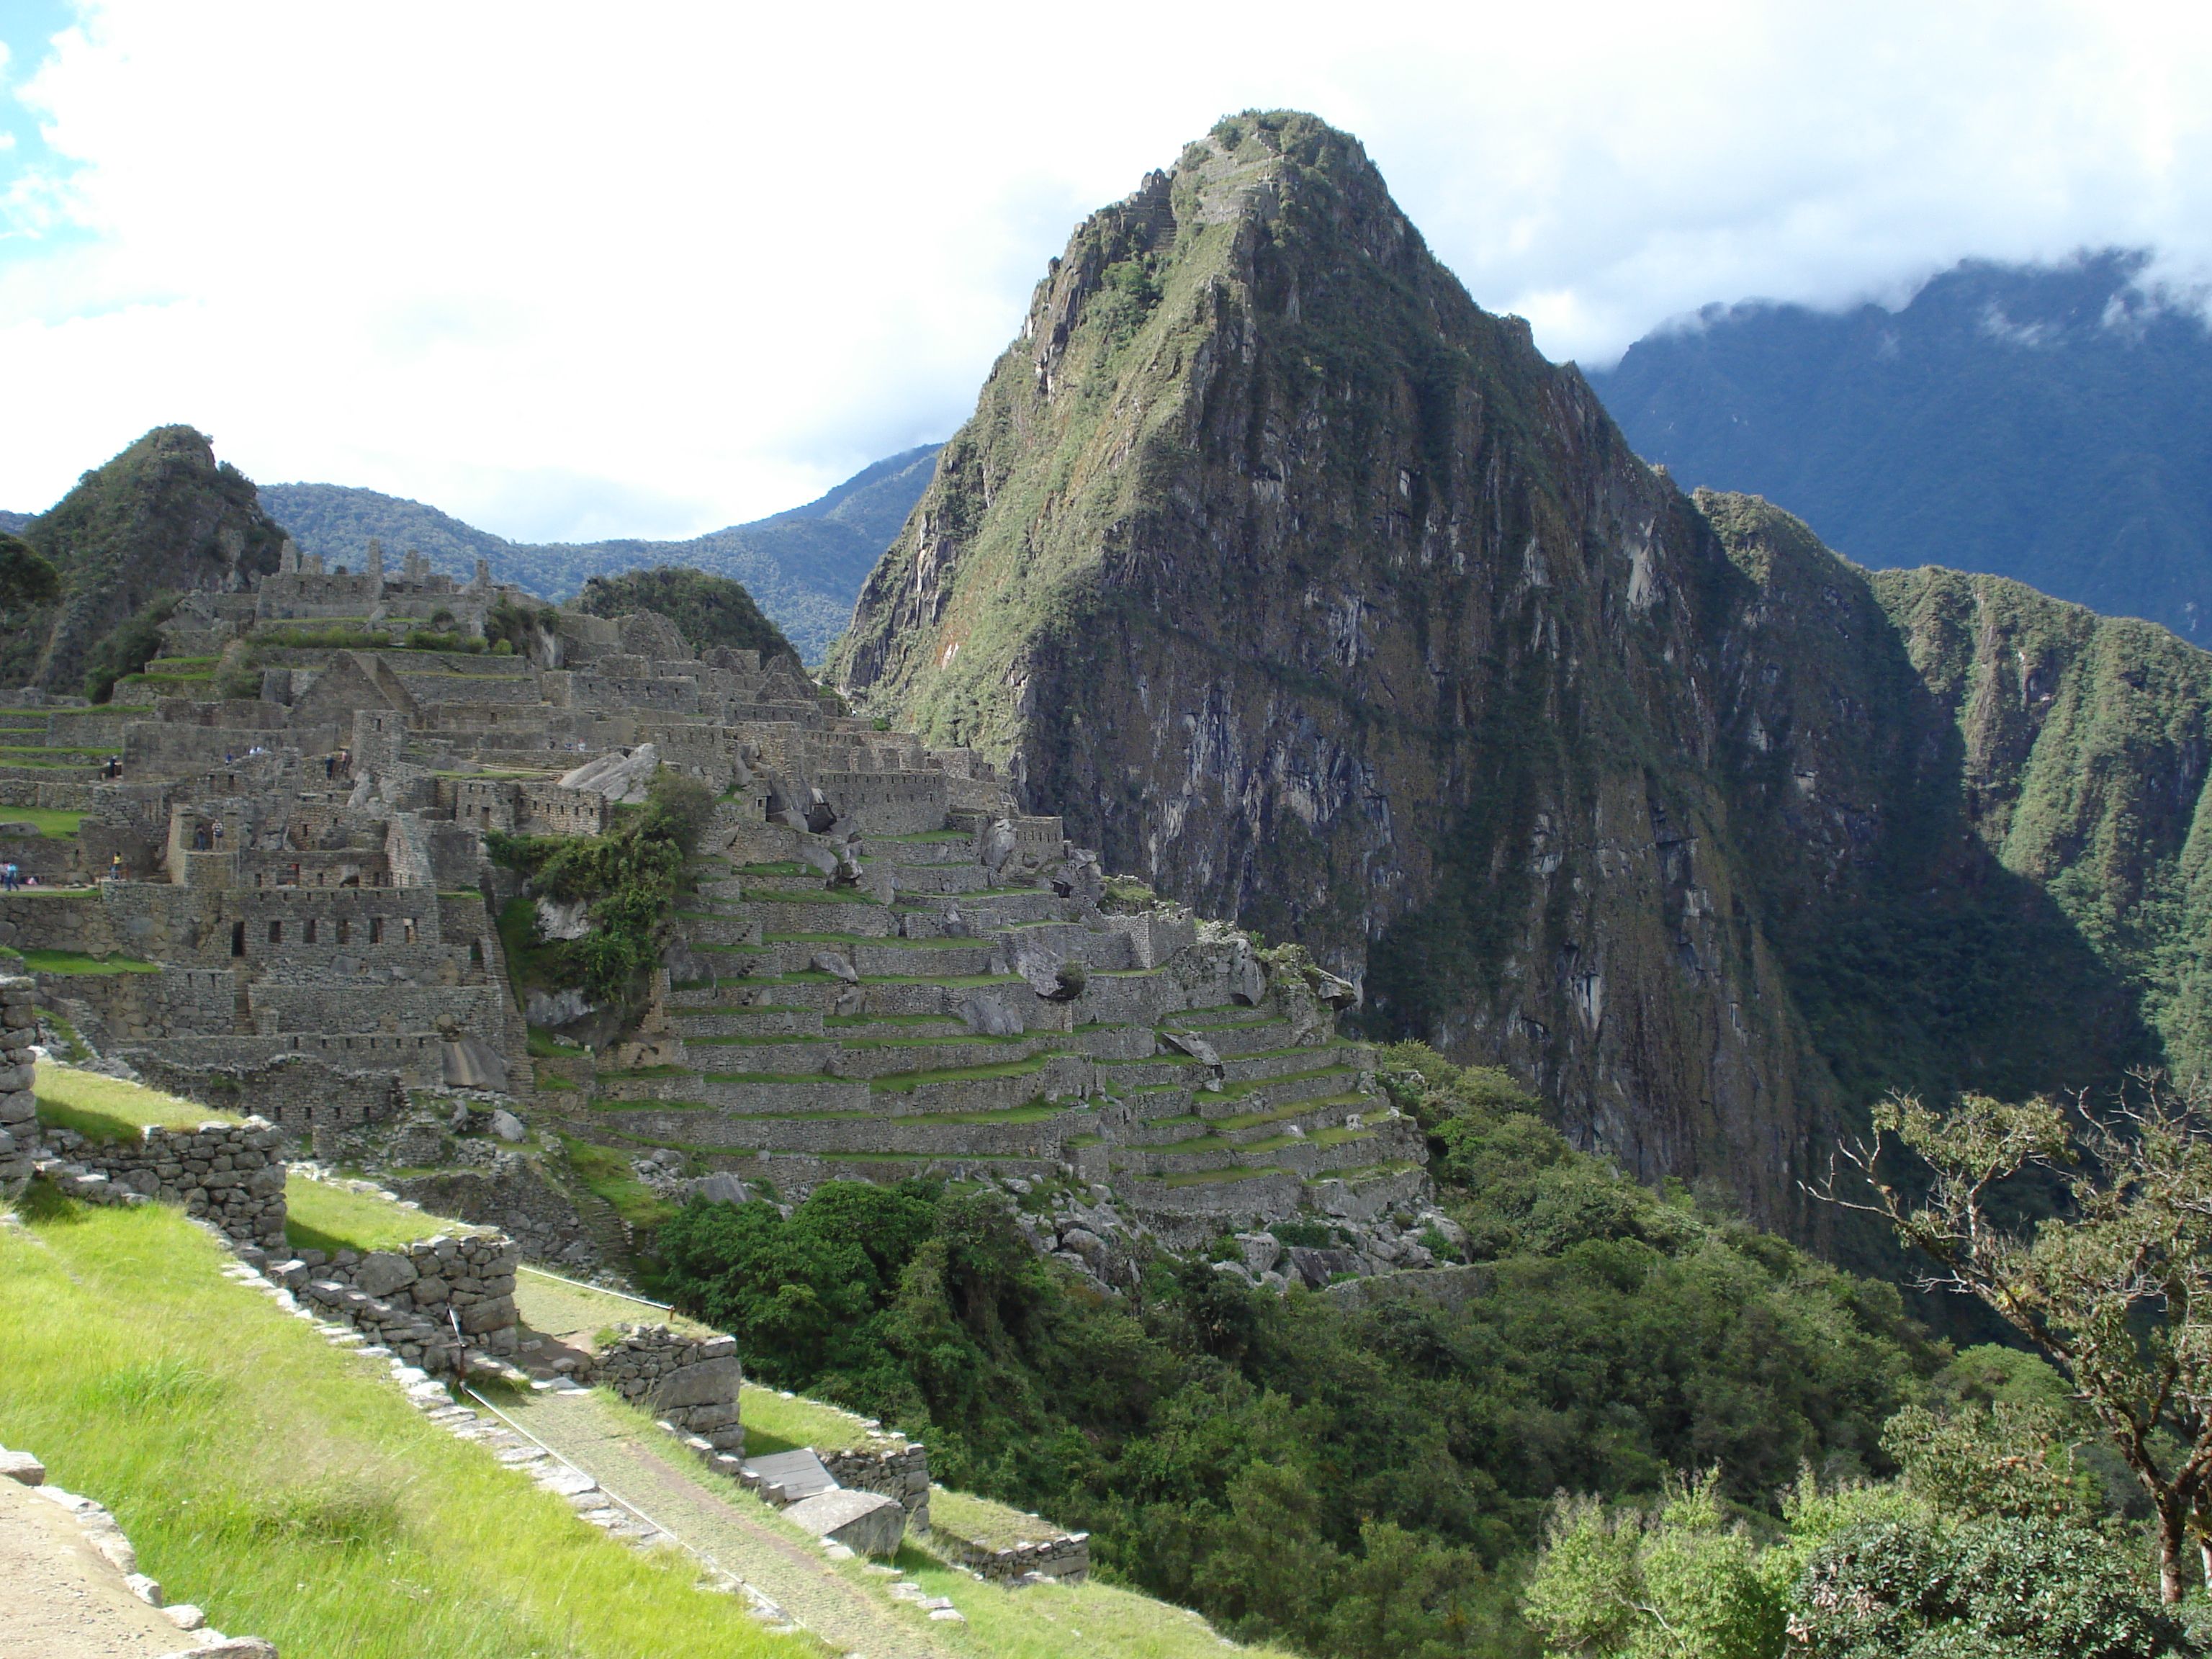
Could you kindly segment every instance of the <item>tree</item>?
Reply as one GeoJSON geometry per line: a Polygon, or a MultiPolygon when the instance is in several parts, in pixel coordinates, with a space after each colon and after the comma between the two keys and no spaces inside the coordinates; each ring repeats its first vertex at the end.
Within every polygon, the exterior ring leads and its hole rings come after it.
{"type": "Polygon", "coordinates": [[[2185,1553],[2193,1541],[2212,1583],[2212,1131],[2194,1103],[2155,1086],[2105,1120],[2039,1098],[2017,1106],[1970,1094],[1948,1117],[1896,1096],[1875,1109],[1873,1138],[1840,1149],[1875,1194],[1870,1203],[1837,1196],[1833,1171],[1817,1195],[1880,1216],[1936,1265],[1921,1285],[1975,1296],[2065,1375],[2080,1402],[2097,1419],[2152,1504],[2156,1520],[2161,1600],[2174,1604],[2185,1595],[2185,1553]],[[2060,1212],[2034,1224],[2007,1224],[2008,1188],[2030,1171],[2045,1171],[2059,1187],[2060,1212]],[[1933,1172],[1926,1197],[1913,1200],[1879,1168],[1893,1136],[1933,1172]]]}
{"type": "Polygon", "coordinates": [[[15,611],[51,603],[62,596],[62,583],[57,568],[21,538],[0,532],[0,611],[15,611]]]}

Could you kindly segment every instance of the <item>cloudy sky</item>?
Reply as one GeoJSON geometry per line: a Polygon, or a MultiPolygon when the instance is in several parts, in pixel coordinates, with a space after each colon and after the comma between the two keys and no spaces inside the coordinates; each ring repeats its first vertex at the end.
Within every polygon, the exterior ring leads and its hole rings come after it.
{"type": "Polygon", "coordinates": [[[1942,2],[1586,4],[955,6],[473,3],[5,0],[0,28],[0,507],[33,511],[149,425],[189,421],[256,479],[352,483],[418,498],[519,539],[685,535],[793,505],[872,459],[955,428],[1071,224],[1234,109],[1303,106],[1360,135],[1415,221],[1484,306],[1526,314],[1552,356],[1605,362],[1645,330],[1715,299],[1893,300],[1960,257],[2057,258],[2081,246],[2154,246],[2170,281],[2202,283],[2212,266],[2212,8],[1942,2]]]}

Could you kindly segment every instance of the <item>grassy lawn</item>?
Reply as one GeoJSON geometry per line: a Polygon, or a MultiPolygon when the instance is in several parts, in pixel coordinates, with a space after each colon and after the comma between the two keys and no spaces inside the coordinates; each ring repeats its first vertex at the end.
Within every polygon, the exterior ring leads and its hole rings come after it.
{"type": "Polygon", "coordinates": [[[27,970],[72,975],[109,975],[129,973],[160,973],[159,964],[120,956],[94,957],[81,953],[45,949],[27,949],[18,951],[27,970]]]}
{"type": "Polygon", "coordinates": [[[740,1407],[747,1437],[747,1455],[762,1455],[805,1446],[823,1452],[866,1444],[869,1434],[859,1415],[805,1397],[787,1397],[777,1390],[749,1382],[742,1390],[740,1407]]]}
{"type": "Polygon", "coordinates": [[[531,1330],[595,1347],[599,1333],[626,1323],[662,1323],[690,1335],[712,1335],[711,1328],[652,1303],[578,1283],[526,1266],[518,1268],[515,1297],[522,1321],[531,1330]]]}
{"type": "Polygon", "coordinates": [[[36,825],[42,835],[58,837],[73,836],[78,833],[83,813],[57,809],[30,807],[0,807],[0,823],[29,823],[36,825]]]}
{"type": "Polygon", "coordinates": [[[443,1233],[456,1234],[476,1231],[466,1225],[399,1206],[386,1200],[295,1174],[286,1180],[287,1238],[295,1249],[313,1249],[331,1253],[345,1249],[362,1253],[398,1247],[443,1233]]]}
{"type": "Polygon", "coordinates": [[[221,1628],[267,1637],[294,1659],[342,1655],[347,1659],[628,1659],[644,1654],[811,1656],[811,1643],[763,1632],[738,1599],[696,1590],[696,1564],[672,1552],[641,1556],[575,1519],[568,1504],[422,1419],[370,1362],[344,1354],[252,1291],[219,1277],[220,1248],[171,1209],[88,1210],[60,1205],[29,1229],[0,1231],[0,1442],[36,1451],[58,1485],[107,1504],[172,1601],[198,1602],[221,1628]]]}
{"type": "Polygon", "coordinates": [[[34,1085],[40,1120],[52,1127],[72,1129],[94,1141],[137,1140],[143,1127],[152,1125],[189,1129],[208,1121],[239,1123],[242,1117],[132,1083],[50,1062],[39,1064],[34,1085]]]}

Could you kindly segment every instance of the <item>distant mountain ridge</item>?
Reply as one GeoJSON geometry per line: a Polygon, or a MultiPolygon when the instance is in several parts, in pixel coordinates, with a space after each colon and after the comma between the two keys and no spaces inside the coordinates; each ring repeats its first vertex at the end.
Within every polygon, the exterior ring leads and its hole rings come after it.
{"type": "Polygon", "coordinates": [[[1756,493],[1802,517],[1833,547],[1875,568],[1937,564],[2007,576],[2108,615],[2144,617],[2201,642],[2212,641],[2212,334],[2201,314],[2140,286],[2148,254],[2111,249],[2048,267],[1966,262],[1929,282],[1899,311],[1869,305],[1839,313],[1758,301],[1706,307],[1692,325],[1665,328],[1635,343],[1615,369],[1587,375],[1638,453],[1667,465],[1681,485],[1756,493]]]}
{"type": "Polygon", "coordinates": [[[818,660],[848,624],[860,585],[898,532],[933,474],[938,445],[924,445],[876,462],[812,501],[769,517],[680,542],[619,538],[588,544],[517,544],[424,504],[358,488],[315,483],[261,486],[260,501],[309,554],[322,554],[329,562],[360,563],[373,537],[394,556],[416,547],[440,570],[466,577],[478,557],[489,562],[493,575],[557,601],[572,598],[589,578],[661,565],[678,565],[730,577],[742,583],[807,661],[818,660]]]}

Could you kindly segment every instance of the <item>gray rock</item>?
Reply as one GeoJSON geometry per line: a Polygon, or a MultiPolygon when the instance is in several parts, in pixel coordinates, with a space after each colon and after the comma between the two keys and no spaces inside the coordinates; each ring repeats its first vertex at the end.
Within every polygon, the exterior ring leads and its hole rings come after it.
{"type": "MultiPolygon", "coordinates": [[[[581,937],[589,931],[592,925],[585,902],[581,900],[563,901],[541,896],[535,901],[538,932],[548,940],[572,940],[581,937]]],[[[539,1021],[543,1024],[559,1023],[556,1021],[539,1021]]]]}
{"type": "Polygon", "coordinates": [[[700,1361],[675,1371],[662,1382],[653,1395],[656,1406],[662,1410],[736,1401],[742,1381],[740,1363],[733,1355],[700,1361]]]}
{"type": "Polygon", "coordinates": [[[751,1194],[743,1182],[736,1176],[726,1171],[717,1171],[694,1182],[690,1188],[690,1195],[708,1201],[740,1204],[750,1201],[751,1194]]]}
{"type": "Polygon", "coordinates": [[[627,755],[617,753],[607,755],[563,775],[559,782],[562,787],[574,789],[597,791],[616,804],[636,804],[643,802],[659,763],[656,746],[647,742],[627,755]]]}
{"type": "Polygon", "coordinates": [[[1108,1248],[1103,1239],[1086,1228],[1078,1226],[1066,1229],[1059,1236],[1061,1250],[1075,1254],[1095,1276],[1104,1277],[1109,1257],[1108,1248]]]}
{"type": "Polygon", "coordinates": [[[994,994],[975,988],[963,994],[958,1012],[965,1028],[971,1033],[997,1036],[1019,1036],[1025,1029],[1022,1018],[994,994]]]}
{"type": "Polygon", "coordinates": [[[874,1492],[839,1489],[822,1492],[784,1510],[784,1516],[820,1538],[866,1555],[886,1559],[896,1553],[903,1537],[906,1511],[896,1499],[874,1492]]]}
{"type": "Polygon", "coordinates": [[[1241,1249],[1243,1259],[1247,1267],[1255,1277],[1268,1273],[1280,1261],[1283,1247],[1273,1235],[1266,1232],[1236,1234],[1235,1238],[1241,1249]]]}
{"type": "Polygon", "coordinates": [[[811,966],[814,970],[830,974],[834,977],[849,983],[857,983],[860,977],[856,969],[847,957],[833,950],[815,952],[811,960],[811,966]]]}
{"type": "Polygon", "coordinates": [[[1193,1033],[1164,1030],[1160,1033],[1162,1041],[1170,1047],[1208,1066],[1219,1066],[1222,1062],[1217,1051],[1207,1042],[1193,1033]]]}
{"type": "Polygon", "coordinates": [[[452,1087],[482,1088],[504,1091],[508,1086],[508,1066],[498,1051],[471,1034],[442,1043],[441,1064],[443,1082],[452,1087]]]}
{"type": "Polygon", "coordinates": [[[493,1113],[491,1122],[492,1133],[501,1139],[512,1143],[521,1142],[527,1139],[527,1129],[520,1119],[509,1111],[502,1109],[493,1113]]]}
{"type": "Polygon", "coordinates": [[[416,1282],[419,1275],[408,1259],[393,1252],[378,1251],[367,1255],[354,1271],[355,1286],[367,1295],[380,1300],[390,1296],[393,1291],[416,1282]]]}

